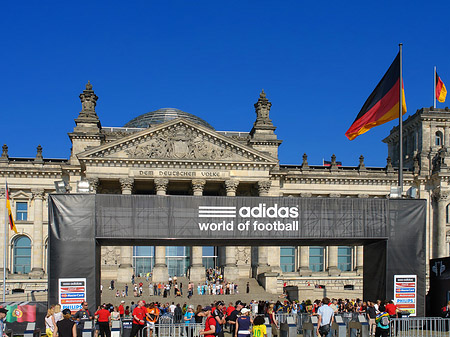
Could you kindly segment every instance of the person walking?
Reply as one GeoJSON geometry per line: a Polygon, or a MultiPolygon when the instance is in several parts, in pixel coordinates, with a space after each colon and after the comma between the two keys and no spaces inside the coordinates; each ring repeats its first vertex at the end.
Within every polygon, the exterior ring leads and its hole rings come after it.
{"type": "Polygon", "coordinates": [[[317,335],[322,337],[326,337],[330,331],[331,329],[331,324],[333,323],[334,317],[334,313],[333,309],[329,306],[330,300],[329,298],[325,297],[322,300],[322,305],[318,308],[317,313],[318,316],[317,335]]]}
{"type": "Polygon", "coordinates": [[[278,331],[279,327],[278,322],[275,315],[274,305],[275,304],[271,303],[268,308],[267,313],[269,317],[269,321],[271,325],[272,329],[272,336],[277,336],[279,335],[278,331]]]}
{"type": "Polygon", "coordinates": [[[77,333],[78,337],[82,337],[82,330],[84,329],[84,325],[86,321],[90,321],[94,318],[93,317],[90,313],[88,308],[88,304],[85,300],[81,305],[81,309],[77,311],[73,317],[73,318],[77,323],[77,333]]]}
{"type": "Polygon", "coordinates": [[[390,325],[390,316],[388,312],[386,310],[384,303],[379,304],[379,312],[376,316],[376,326],[375,337],[386,337],[389,335],[390,325]]]}

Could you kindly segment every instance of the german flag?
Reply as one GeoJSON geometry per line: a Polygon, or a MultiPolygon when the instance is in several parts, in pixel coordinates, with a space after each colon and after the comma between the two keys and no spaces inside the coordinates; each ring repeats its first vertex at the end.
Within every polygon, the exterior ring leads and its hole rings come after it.
{"type": "MultiPolygon", "coordinates": [[[[352,140],[376,126],[386,123],[399,117],[399,97],[400,75],[400,52],[391,65],[388,70],[364,104],[362,108],[351,126],[345,134],[349,140],[352,140]]],[[[406,107],[404,89],[402,85],[402,97],[403,114],[406,114],[406,107]]]]}
{"type": "Polygon", "coordinates": [[[8,188],[7,182],[6,184],[6,205],[8,216],[10,227],[16,234],[18,233],[15,225],[14,222],[11,209],[9,193],[8,188]]]}
{"type": "Polygon", "coordinates": [[[436,88],[436,98],[439,102],[444,103],[446,98],[447,92],[447,90],[443,82],[438,75],[436,71],[435,77],[436,79],[436,84],[435,82],[436,88]]]}

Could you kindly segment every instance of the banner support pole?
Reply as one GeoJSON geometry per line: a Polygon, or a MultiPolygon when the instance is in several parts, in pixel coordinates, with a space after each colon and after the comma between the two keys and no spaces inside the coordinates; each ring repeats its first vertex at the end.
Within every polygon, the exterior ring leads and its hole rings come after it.
{"type": "Polygon", "coordinates": [[[436,65],[434,68],[434,81],[433,86],[434,90],[433,91],[434,93],[433,98],[434,96],[434,104],[433,106],[435,110],[436,108],[436,65]]]}
{"type": "MultiPolygon", "coordinates": [[[[3,271],[3,291],[2,302],[5,303],[6,301],[6,274],[7,254],[7,237],[8,233],[7,224],[8,211],[7,208],[7,197],[8,191],[5,191],[5,222],[4,243],[4,250],[3,271]]],[[[7,188],[7,184],[5,179],[5,188],[7,188]]]]}
{"type": "Polygon", "coordinates": [[[403,113],[402,109],[403,103],[403,91],[402,68],[402,43],[400,43],[399,46],[400,69],[400,75],[399,73],[400,78],[399,83],[400,81],[399,90],[399,146],[399,163],[398,182],[400,198],[402,198],[403,194],[403,124],[402,117],[403,113]]]}

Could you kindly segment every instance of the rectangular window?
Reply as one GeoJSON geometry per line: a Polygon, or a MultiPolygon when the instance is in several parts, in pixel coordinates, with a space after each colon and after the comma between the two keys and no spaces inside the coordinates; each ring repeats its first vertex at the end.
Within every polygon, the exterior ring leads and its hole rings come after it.
{"type": "Polygon", "coordinates": [[[285,272],[294,272],[295,270],[295,247],[280,247],[280,266],[282,271],[285,272]]]}
{"type": "Polygon", "coordinates": [[[322,272],[324,269],[324,247],[315,246],[311,246],[309,252],[309,261],[310,269],[315,272],[322,272]]]}
{"type": "Polygon", "coordinates": [[[352,247],[343,246],[342,247],[338,247],[338,268],[342,271],[351,271],[352,251],[352,247]]]}
{"type": "Polygon", "coordinates": [[[27,220],[27,216],[28,206],[27,202],[16,202],[16,221],[25,221],[27,220]]]}

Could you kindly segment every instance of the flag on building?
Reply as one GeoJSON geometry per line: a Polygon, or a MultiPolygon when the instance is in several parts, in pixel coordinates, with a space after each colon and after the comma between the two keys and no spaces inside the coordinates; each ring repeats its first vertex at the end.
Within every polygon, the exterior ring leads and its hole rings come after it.
{"type": "Polygon", "coordinates": [[[18,233],[15,225],[14,222],[11,209],[10,199],[9,195],[8,186],[6,182],[6,208],[7,210],[10,227],[10,229],[14,231],[16,234],[18,233]]]}
{"type": "Polygon", "coordinates": [[[436,71],[435,75],[436,81],[435,86],[436,84],[436,98],[439,102],[444,103],[446,98],[447,92],[447,90],[443,82],[438,75],[436,71]]]}
{"type": "MultiPolygon", "coordinates": [[[[400,99],[399,95],[400,81],[400,52],[391,65],[388,70],[364,104],[356,118],[345,134],[349,140],[352,140],[376,126],[386,123],[399,117],[399,103],[400,99]]],[[[402,114],[406,113],[406,107],[404,89],[402,84],[402,105],[403,109],[402,114]]]]}

